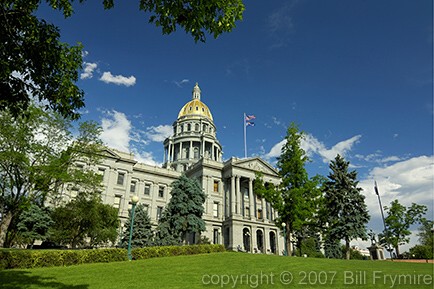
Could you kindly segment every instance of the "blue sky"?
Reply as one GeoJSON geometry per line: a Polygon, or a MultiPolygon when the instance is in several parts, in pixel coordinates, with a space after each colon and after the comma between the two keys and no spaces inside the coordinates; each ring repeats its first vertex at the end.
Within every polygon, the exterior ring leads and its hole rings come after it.
{"type": "Polygon", "coordinates": [[[382,230],[378,201],[373,191],[373,182],[377,179],[384,206],[396,199],[407,206],[414,202],[429,205],[431,219],[433,210],[433,12],[432,1],[372,1],[315,0],[285,1],[246,1],[245,17],[232,32],[215,39],[209,36],[206,43],[197,43],[181,29],[170,35],[162,35],[160,29],[147,23],[147,15],[138,10],[138,1],[116,1],[114,9],[105,12],[99,0],[75,5],[75,15],[66,19],[57,11],[42,7],[37,14],[60,27],[63,41],[73,44],[80,41],[84,46],[83,70],[78,84],[86,93],[86,104],[82,119],[99,121],[104,129],[103,140],[112,147],[133,152],[140,161],[158,165],[163,161],[163,139],[169,133],[180,109],[190,99],[194,83],[198,82],[202,91],[202,100],[212,112],[225,158],[244,156],[242,113],[255,114],[255,127],[248,127],[247,136],[248,156],[259,156],[274,164],[289,124],[294,121],[307,134],[303,146],[312,160],[307,166],[310,175],[328,175],[328,162],[340,152],[357,171],[372,217],[369,227],[378,232],[382,230]]]}

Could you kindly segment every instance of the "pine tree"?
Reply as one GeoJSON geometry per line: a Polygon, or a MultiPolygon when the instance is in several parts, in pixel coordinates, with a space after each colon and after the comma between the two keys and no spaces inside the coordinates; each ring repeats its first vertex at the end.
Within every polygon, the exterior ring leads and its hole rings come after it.
{"type": "MultiPolygon", "coordinates": [[[[134,221],[132,235],[131,244],[132,248],[140,248],[154,245],[154,236],[151,223],[150,218],[146,209],[144,205],[139,203],[135,209],[134,221]]],[[[130,232],[131,222],[131,209],[129,213],[129,218],[125,224],[123,233],[120,241],[119,246],[123,248],[127,248],[128,246],[130,232]]]]}
{"type": "Polygon", "coordinates": [[[188,177],[183,174],[177,180],[172,183],[171,199],[164,211],[159,223],[157,238],[157,243],[163,245],[176,243],[180,244],[186,240],[188,233],[195,234],[205,231],[205,223],[202,218],[204,210],[203,204],[204,204],[206,197],[200,185],[197,180],[188,177]]]}
{"type": "Polygon", "coordinates": [[[320,199],[321,192],[318,186],[321,182],[321,178],[317,176],[309,180],[308,174],[305,168],[305,163],[309,160],[301,146],[301,141],[303,137],[303,133],[299,131],[297,126],[292,123],[287,130],[286,143],[282,148],[282,152],[278,160],[277,166],[279,170],[279,174],[282,180],[280,186],[275,188],[270,185],[263,185],[262,177],[258,173],[255,183],[254,191],[258,195],[265,198],[273,207],[278,212],[279,216],[275,221],[277,226],[281,227],[284,222],[286,225],[286,241],[288,255],[292,254],[290,238],[293,234],[298,240],[297,244],[301,245],[303,239],[308,237],[305,233],[309,227],[315,223],[314,219],[320,199]]]}
{"type": "Polygon", "coordinates": [[[323,217],[328,223],[326,230],[326,240],[329,240],[329,248],[334,248],[334,240],[345,240],[346,259],[350,259],[350,240],[357,238],[367,239],[366,225],[370,218],[365,202],[365,198],[361,193],[362,189],[357,187],[358,184],[356,171],[349,172],[349,162],[347,162],[338,154],[334,160],[330,162],[330,167],[331,171],[328,176],[329,180],[325,183],[324,192],[324,204],[323,217]]]}

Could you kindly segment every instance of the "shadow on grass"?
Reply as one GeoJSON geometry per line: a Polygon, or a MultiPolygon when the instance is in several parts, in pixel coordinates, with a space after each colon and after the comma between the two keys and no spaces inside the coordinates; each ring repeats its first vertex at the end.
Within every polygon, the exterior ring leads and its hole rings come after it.
{"type": "Polygon", "coordinates": [[[72,285],[65,284],[58,282],[52,277],[44,277],[31,275],[31,272],[27,271],[16,271],[0,270],[0,289],[24,289],[33,286],[37,288],[43,288],[66,289],[86,289],[90,286],[88,284],[72,285]]]}

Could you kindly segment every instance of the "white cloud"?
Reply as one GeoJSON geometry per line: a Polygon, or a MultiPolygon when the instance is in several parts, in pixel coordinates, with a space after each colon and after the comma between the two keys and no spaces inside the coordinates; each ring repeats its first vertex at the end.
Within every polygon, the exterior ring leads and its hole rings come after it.
{"type": "Polygon", "coordinates": [[[103,131],[101,135],[101,139],[107,146],[121,151],[128,152],[131,138],[130,134],[132,126],[130,121],[129,121],[124,113],[113,110],[110,112],[106,112],[106,117],[102,119],[102,123],[101,123],[103,131]]]}
{"type": "Polygon", "coordinates": [[[133,76],[127,77],[120,75],[112,75],[111,72],[104,72],[100,79],[102,81],[106,83],[112,83],[118,85],[124,85],[128,87],[131,86],[135,85],[136,81],[136,78],[133,76]]]}
{"type": "Polygon", "coordinates": [[[276,10],[268,16],[266,25],[269,35],[273,40],[272,40],[270,48],[278,48],[286,46],[289,40],[290,36],[294,31],[294,25],[292,15],[291,17],[292,11],[299,0],[294,0],[292,1],[287,1],[283,6],[276,10]]]}
{"type": "Polygon", "coordinates": [[[158,126],[152,126],[148,128],[147,127],[147,131],[146,136],[152,141],[156,142],[160,142],[164,141],[167,137],[171,136],[173,132],[173,129],[171,125],[160,125],[158,126]]]}
{"type": "Polygon", "coordinates": [[[97,64],[95,63],[84,62],[84,72],[80,74],[80,79],[89,79],[93,77],[93,71],[97,68],[97,64]]]}
{"type": "Polygon", "coordinates": [[[301,146],[305,151],[308,156],[310,156],[315,153],[322,157],[324,163],[328,163],[332,160],[339,154],[345,157],[347,152],[351,151],[353,145],[359,142],[361,135],[354,136],[349,139],[340,142],[335,145],[331,148],[327,149],[325,145],[313,136],[310,134],[306,134],[304,138],[303,138],[301,142],[301,146]]]}
{"type": "Polygon", "coordinates": [[[148,152],[144,151],[140,152],[136,149],[133,149],[132,151],[134,155],[134,158],[141,163],[142,163],[154,166],[161,166],[162,164],[155,161],[152,152],[148,152]]]}
{"type": "Polygon", "coordinates": [[[181,88],[182,86],[183,88],[183,84],[189,83],[189,79],[183,79],[180,81],[173,81],[173,83],[177,85],[177,86],[181,88]]]}
{"type": "MultiPolygon", "coordinates": [[[[305,151],[308,156],[312,156],[313,154],[317,154],[322,158],[324,163],[328,163],[332,160],[339,154],[342,156],[344,156],[352,149],[353,145],[359,142],[361,135],[357,135],[349,139],[340,142],[335,145],[330,149],[327,149],[325,145],[313,136],[310,134],[305,134],[301,142],[301,148],[305,151]]],[[[268,153],[264,155],[264,158],[268,160],[272,158],[280,156],[282,148],[287,140],[284,139],[272,147],[272,149],[268,153]]]]}
{"type": "Polygon", "coordinates": [[[371,201],[366,204],[375,212],[379,213],[377,197],[374,192],[374,179],[377,183],[383,207],[389,205],[393,200],[398,199],[401,204],[408,206],[412,203],[425,204],[432,208],[433,192],[434,166],[433,157],[425,156],[419,156],[407,160],[401,161],[385,167],[376,167],[371,170],[367,178],[361,181],[360,185],[364,190],[366,195],[370,197],[371,201]]]}

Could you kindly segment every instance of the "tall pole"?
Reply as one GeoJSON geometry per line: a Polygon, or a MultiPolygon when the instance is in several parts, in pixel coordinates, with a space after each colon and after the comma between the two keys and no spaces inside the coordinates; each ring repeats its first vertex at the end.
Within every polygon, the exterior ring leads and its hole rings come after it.
{"type": "Polygon", "coordinates": [[[247,158],[247,151],[246,136],[246,115],[244,112],[243,116],[243,120],[244,134],[244,157],[247,158]]]}
{"type": "Polygon", "coordinates": [[[287,256],[288,255],[287,250],[287,244],[286,229],[286,223],[282,223],[283,230],[284,240],[284,256],[287,256]]]}
{"type": "Polygon", "coordinates": [[[138,196],[133,196],[132,199],[132,203],[131,218],[130,231],[129,235],[128,248],[128,258],[131,262],[132,258],[131,249],[131,245],[133,229],[134,220],[135,210],[136,205],[139,199],[138,196]]]}
{"type": "MultiPolygon", "coordinates": [[[[380,208],[381,212],[382,218],[384,229],[386,235],[387,237],[388,232],[387,233],[387,228],[385,222],[384,214],[382,205],[381,200],[378,189],[376,181],[375,180],[375,184],[374,189],[376,194],[378,198],[380,208]]],[[[391,259],[393,259],[392,255],[392,251],[390,250],[389,249],[389,244],[387,243],[387,248],[386,248],[389,252],[391,259]]],[[[387,238],[386,239],[387,242],[387,238]]]]}

